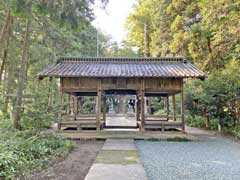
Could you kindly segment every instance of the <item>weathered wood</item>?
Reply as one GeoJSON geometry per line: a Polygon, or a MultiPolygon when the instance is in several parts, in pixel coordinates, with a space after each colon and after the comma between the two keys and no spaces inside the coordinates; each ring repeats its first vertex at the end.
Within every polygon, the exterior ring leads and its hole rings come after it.
{"type": "Polygon", "coordinates": [[[166,102],[165,103],[166,108],[167,120],[169,120],[169,97],[168,95],[165,99],[166,102]]]}
{"type": "Polygon", "coordinates": [[[52,77],[49,77],[49,82],[48,97],[48,108],[51,108],[53,105],[53,82],[52,77]]]}
{"type": "Polygon", "coordinates": [[[144,125],[145,117],[144,108],[145,104],[144,99],[144,91],[145,83],[144,85],[145,82],[143,78],[141,81],[141,87],[140,91],[141,99],[141,131],[144,131],[144,125]]]}
{"type": "MultiPolygon", "coordinates": [[[[176,78],[145,78],[146,83],[145,88],[145,92],[154,93],[154,92],[159,93],[159,92],[168,94],[169,93],[173,93],[180,92],[181,80],[182,79],[176,78]]],[[[63,91],[66,92],[96,92],[98,87],[97,85],[98,83],[98,79],[96,78],[88,78],[84,77],[78,78],[71,78],[67,77],[69,78],[62,78],[63,80],[63,91]]],[[[133,77],[129,78],[114,77],[112,78],[109,77],[107,78],[102,79],[102,90],[116,89],[124,89],[139,90],[141,87],[141,80],[142,79],[133,77]]]]}
{"type": "Polygon", "coordinates": [[[77,96],[74,96],[73,99],[74,110],[74,114],[78,114],[78,100],[77,96]]]}
{"type": "Polygon", "coordinates": [[[145,125],[145,129],[162,129],[160,130],[165,131],[167,129],[178,128],[182,128],[182,123],[180,122],[173,122],[161,121],[157,122],[153,121],[154,122],[146,122],[145,125]]]}
{"type": "Polygon", "coordinates": [[[136,101],[135,102],[135,106],[136,120],[138,123],[140,120],[140,105],[139,107],[140,103],[139,96],[139,92],[137,92],[136,101]]]}
{"type": "MultiPolygon", "coordinates": [[[[155,118],[153,117],[158,118],[167,118],[168,117],[174,119],[174,116],[174,115],[168,114],[170,115],[165,114],[161,114],[159,115],[146,115],[145,118],[149,118],[147,117],[151,118],[155,118]]],[[[179,118],[182,116],[176,116],[178,115],[175,116],[177,118],[178,117],[179,118]]]]}
{"type": "Polygon", "coordinates": [[[176,120],[176,102],[175,95],[176,94],[172,95],[172,100],[173,112],[173,116],[175,122],[176,120]]]}
{"type": "Polygon", "coordinates": [[[62,110],[62,106],[63,96],[62,85],[61,81],[62,81],[60,78],[60,85],[58,97],[59,98],[58,101],[58,130],[61,130],[62,114],[61,115],[62,110]]]}
{"type": "MultiPolygon", "coordinates": [[[[165,106],[166,108],[166,117],[156,118],[156,119],[165,121],[172,120],[176,121],[176,108],[173,104],[173,115],[169,115],[169,96],[181,92],[181,85],[182,79],[178,78],[138,78],[134,77],[128,78],[115,77],[111,78],[111,77],[99,79],[100,78],[89,78],[82,77],[78,78],[62,78],[62,91],[72,94],[75,96],[80,96],[89,95],[89,93],[93,93],[90,95],[96,95],[96,101],[97,99],[96,108],[96,126],[99,131],[101,127],[101,121],[100,123],[101,115],[105,122],[106,119],[106,107],[105,96],[103,99],[103,113],[101,113],[101,97],[103,92],[110,93],[123,93],[121,94],[129,93],[136,94],[137,98],[136,99],[136,119],[139,123],[139,127],[141,127],[141,130],[144,130],[145,122],[150,117],[145,117],[147,113],[146,114],[145,108],[147,108],[145,101],[145,97],[158,96],[162,96],[166,98],[165,106]]],[[[76,111],[79,112],[76,108],[76,103],[74,103],[74,114],[77,114],[76,111]]],[[[181,113],[181,122],[184,122],[184,117],[181,113]]],[[[175,98],[172,102],[175,103],[175,98]]]]}
{"type": "Polygon", "coordinates": [[[70,105],[71,95],[69,93],[67,96],[67,114],[70,114],[70,105]]]}
{"type": "Polygon", "coordinates": [[[182,131],[185,131],[185,127],[184,116],[184,101],[183,86],[183,79],[182,81],[181,88],[180,99],[181,105],[180,105],[181,119],[182,127],[182,131]]]}
{"type": "Polygon", "coordinates": [[[106,125],[106,114],[107,108],[107,104],[106,100],[107,100],[106,96],[104,94],[103,101],[103,120],[106,125]]]}
{"type": "Polygon", "coordinates": [[[98,82],[97,98],[97,111],[96,115],[97,113],[96,118],[97,129],[99,132],[100,128],[101,114],[101,98],[102,90],[101,83],[101,79],[99,79],[98,82]]]}

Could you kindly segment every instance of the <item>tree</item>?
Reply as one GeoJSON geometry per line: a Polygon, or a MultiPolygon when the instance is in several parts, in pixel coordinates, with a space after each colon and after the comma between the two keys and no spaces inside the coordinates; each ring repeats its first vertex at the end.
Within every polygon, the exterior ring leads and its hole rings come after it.
{"type": "MultiPolygon", "coordinates": [[[[22,114],[30,114],[33,103],[26,103],[25,95],[31,95],[35,98],[38,98],[32,94],[39,91],[46,94],[46,90],[49,84],[46,81],[41,87],[36,80],[36,75],[43,67],[56,61],[57,57],[70,55],[83,56],[96,56],[96,30],[90,23],[94,17],[92,4],[95,2],[91,0],[77,0],[70,3],[66,0],[49,1],[39,0],[35,1],[27,0],[14,0],[10,1],[3,1],[0,5],[0,13],[5,15],[0,17],[1,36],[0,65],[0,75],[1,79],[0,88],[1,92],[0,100],[4,105],[1,104],[1,110],[8,118],[12,110],[15,122],[15,126],[18,127],[22,114]]],[[[57,82],[53,80],[53,96],[57,96],[57,82]]],[[[101,0],[104,8],[108,0],[101,0]]],[[[103,33],[102,38],[107,37],[103,33]]],[[[35,103],[33,107],[38,107],[35,103]]],[[[105,51],[103,47],[101,51],[105,51]]]]}

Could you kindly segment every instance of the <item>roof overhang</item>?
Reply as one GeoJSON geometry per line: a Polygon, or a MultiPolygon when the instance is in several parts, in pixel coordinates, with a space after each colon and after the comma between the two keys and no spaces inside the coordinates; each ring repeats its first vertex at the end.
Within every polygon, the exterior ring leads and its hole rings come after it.
{"type": "Polygon", "coordinates": [[[180,57],[172,58],[166,57],[168,58],[90,58],[68,57],[61,58],[54,64],[50,65],[38,74],[39,79],[43,79],[45,77],[54,77],[58,78],[71,77],[75,78],[82,77],[95,77],[102,78],[123,77],[127,78],[146,77],[177,78],[196,78],[203,79],[206,77],[205,73],[200,70],[190,63],[184,58],[180,57]]]}

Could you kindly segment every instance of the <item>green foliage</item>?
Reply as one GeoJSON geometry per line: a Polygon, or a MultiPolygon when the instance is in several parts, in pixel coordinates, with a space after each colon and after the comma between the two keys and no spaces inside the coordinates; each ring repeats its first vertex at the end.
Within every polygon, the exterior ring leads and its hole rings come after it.
{"type": "Polygon", "coordinates": [[[202,116],[206,117],[207,116],[211,119],[217,119],[222,126],[230,127],[235,126],[238,121],[237,111],[239,111],[239,107],[237,104],[239,100],[240,86],[240,75],[239,77],[240,69],[240,65],[238,61],[232,60],[224,69],[220,71],[216,71],[209,76],[205,81],[199,81],[189,82],[187,85],[185,103],[186,107],[189,111],[189,113],[194,119],[189,124],[195,123],[198,127],[200,120],[194,116],[202,116]]]}
{"type": "Polygon", "coordinates": [[[20,132],[12,130],[2,132],[1,130],[0,145],[0,178],[5,179],[14,179],[19,176],[24,176],[31,172],[32,168],[45,168],[48,164],[48,160],[54,157],[61,156],[65,156],[73,147],[72,142],[65,139],[61,137],[53,135],[37,136],[33,136],[28,132],[20,132]]]}
{"type": "Polygon", "coordinates": [[[185,123],[189,126],[194,127],[204,128],[205,127],[204,118],[201,116],[193,116],[195,117],[191,116],[187,116],[185,119],[185,123]]]}
{"type": "Polygon", "coordinates": [[[236,53],[237,51],[239,55],[239,45],[240,37],[238,29],[239,25],[239,12],[240,2],[236,0],[233,1],[229,0],[200,0],[196,2],[195,0],[174,0],[170,1],[162,0],[143,0],[138,2],[133,12],[129,16],[126,25],[128,32],[127,42],[131,45],[139,48],[141,54],[145,52],[146,45],[144,41],[144,33],[148,33],[150,44],[150,56],[185,56],[203,70],[212,71],[217,68],[224,67],[225,63],[232,59],[236,59],[240,57],[236,53]],[[147,32],[144,32],[144,23],[147,23],[149,27],[147,32]]]}
{"type": "Polygon", "coordinates": [[[240,125],[237,125],[239,126],[234,127],[231,129],[230,130],[235,137],[240,138],[240,125]]]}
{"type": "MultiPolygon", "coordinates": [[[[161,0],[143,0],[138,2],[134,10],[129,16],[126,26],[128,31],[127,43],[131,45],[139,48],[140,54],[144,54],[146,48],[150,48],[150,56],[184,56],[202,70],[209,74],[208,78],[204,81],[186,82],[185,105],[190,116],[187,120],[189,124],[194,126],[203,127],[210,121],[209,128],[216,129],[217,122],[228,128],[235,127],[239,121],[239,115],[240,73],[239,56],[240,50],[239,46],[240,38],[239,28],[240,24],[239,17],[239,13],[240,1],[234,0],[201,0],[197,1],[191,0],[173,0],[169,1],[161,0]],[[145,37],[149,36],[150,46],[146,47],[145,37]],[[144,31],[144,23],[148,23],[148,29],[144,31]]],[[[161,103],[156,102],[154,106],[161,107],[161,103]]]]}
{"type": "MultiPolygon", "coordinates": [[[[57,156],[64,156],[72,147],[72,143],[64,138],[53,135],[42,135],[42,130],[46,130],[51,124],[57,120],[58,105],[59,101],[57,97],[59,93],[58,88],[59,81],[54,78],[50,84],[48,78],[38,82],[37,78],[37,73],[50,64],[54,63],[59,56],[96,56],[97,48],[96,42],[97,36],[97,29],[90,24],[94,17],[93,10],[93,5],[96,1],[88,0],[77,0],[73,1],[63,0],[50,1],[40,0],[3,0],[0,4],[0,24],[1,30],[0,55],[0,140],[0,179],[17,179],[18,176],[24,176],[34,168],[43,168],[47,165],[50,158],[57,156]],[[12,115],[16,107],[17,92],[19,81],[19,74],[21,61],[23,54],[24,37],[26,29],[25,23],[27,19],[30,21],[29,41],[25,43],[27,46],[27,63],[25,64],[27,68],[23,82],[24,86],[20,116],[21,131],[17,131],[13,128],[12,115]],[[10,18],[6,18],[8,14],[10,11],[10,18]],[[5,31],[3,31],[4,25],[7,25],[5,31]],[[4,61],[4,53],[7,55],[4,61]]],[[[111,38],[99,31],[99,55],[102,56],[107,52],[108,44],[111,38]]],[[[99,0],[104,7],[109,0],[99,0]]]]}
{"type": "MultiPolygon", "coordinates": [[[[186,126],[187,125],[191,127],[206,128],[206,123],[205,125],[204,118],[201,116],[187,116],[185,119],[186,126]]],[[[208,129],[211,130],[217,130],[218,126],[218,120],[216,119],[211,119],[208,129]]]]}

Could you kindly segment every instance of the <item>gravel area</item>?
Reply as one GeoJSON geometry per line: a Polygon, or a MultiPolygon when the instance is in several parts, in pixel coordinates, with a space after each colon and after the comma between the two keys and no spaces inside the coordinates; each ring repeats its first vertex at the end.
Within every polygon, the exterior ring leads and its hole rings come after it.
{"type": "Polygon", "coordinates": [[[136,141],[136,144],[139,151],[141,160],[143,163],[149,180],[240,180],[240,144],[229,139],[222,137],[213,137],[205,137],[203,141],[195,142],[182,142],[140,141],[136,141]]]}

